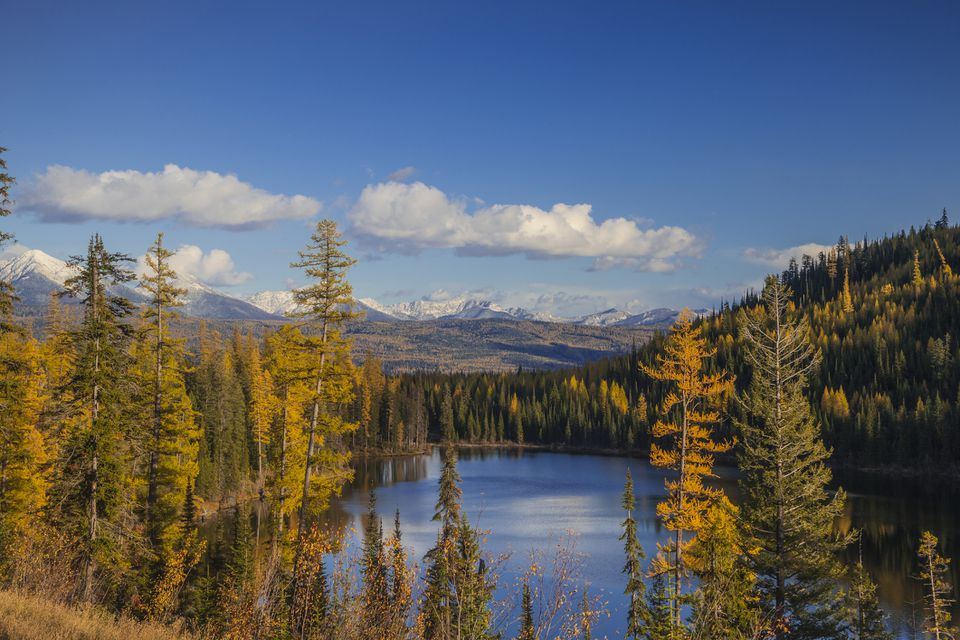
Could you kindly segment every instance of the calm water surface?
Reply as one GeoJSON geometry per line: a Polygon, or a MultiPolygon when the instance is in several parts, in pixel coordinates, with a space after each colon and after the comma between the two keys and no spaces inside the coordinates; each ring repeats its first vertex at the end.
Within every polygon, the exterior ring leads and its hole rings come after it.
{"type": "MultiPolygon", "coordinates": [[[[625,472],[629,467],[634,478],[640,539],[649,557],[666,535],[655,516],[655,505],[664,495],[662,473],[642,459],[514,450],[462,448],[458,468],[462,477],[463,505],[473,524],[490,531],[486,549],[495,554],[511,554],[502,571],[501,585],[513,584],[535,548],[548,551],[566,536],[573,533],[577,550],[584,554],[583,573],[591,592],[606,599],[611,615],[595,631],[614,639],[622,636],[624,612],[622,543],[618,540],[623,513],[620,504],[625,472]]],[[[957,531],[960,527],[960,488],[947,483],[922,483],[843,474],[837,480],[848,493],[846,512],[837,527],[863,529],[863,560],[879,585],[880,596],[890,616],[890,624],[900,637],[908,637],[909,623],[922,596],[913,575],[918,573],[914,558],[920,531],[928,528],[939,537],[946,556],[960,559],[957,531]]],[[[386,459],[358,459],[355,479],[331,506],[330,519],[339,525],[361,529],[370,489],[375,491],[385,530],[390,528],[394,511],[400,509],[404,543],[418,561],[435,542],[438,528],[432,520],[441,465],[439,449],[430,454],[386,459]]],[[[737,500],[734,470],[721,470],[721,483],[733,500],[737,500]]],[[[955,562],[951,583],[957,585],[955,562]]]]}

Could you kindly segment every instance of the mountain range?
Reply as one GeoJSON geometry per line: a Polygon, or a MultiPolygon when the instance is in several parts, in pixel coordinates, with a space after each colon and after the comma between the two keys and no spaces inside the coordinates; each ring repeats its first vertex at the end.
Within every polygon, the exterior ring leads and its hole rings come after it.
{"type": "MultiPolygon", "coordinates": [[[[421,299],[395,304],[382,304],[371,298],[360,298],[357,305],[366,320],[377,322],[416,322],[442,320],[511,320],[583,325],[594,327],[653,327],[673,324],[679,312],[668,308],[653,309],[637,314],[614,308],[575,318],[560,318],[548,313],[516,307],[505,307],[489,300],[467,296],[460,296],[440,301],[421,299]]],[[[279,320],[297,310],[292,291],[262,291],[243,297],[228,294],[189,276],[182,276],[179,283],[187,292],[182,312],[190,317],[227,320],[279,320]]],[[[34,309],[47,305],[51,292],[60,290],[71,273],[70,267],[63,261],[37,249],[31,249],[0,262],[0,278],[13,284],[22,306],[34,309]]],[[[131,287],[120,287],[117,292],[138,303],[146,299],[141,289],[131,287]]],[[[695,315],[707,314],[707,309],[694,310],[695,315]]]]}

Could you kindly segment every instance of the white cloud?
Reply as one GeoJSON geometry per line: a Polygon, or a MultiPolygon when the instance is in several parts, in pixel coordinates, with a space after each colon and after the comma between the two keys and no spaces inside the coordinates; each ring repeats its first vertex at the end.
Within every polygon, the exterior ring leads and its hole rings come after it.
{"type": "Polygon", "coordinates": [[[833,246],[814,243],[805,244],[783,249],[766,249],[748,248],[743,251],[742,256],[749,261],[764,265],[768,267],[782,269],[787,267],[791,258],[795,258],[799,261],[804,254],[815,258],[821,252],[827,253],[833,246]]]}
{"type": "MultiPolygon", "coordinates": [[[[245,272],[237,272],[231,255],[226,251],[221,249],[213,249],[206,253],[199,247],[194,245],[181,245],[170,259],[169,263],[172,269],[184,280],[195,280],[212,286],[230,286],[244,283],[252,279],[252,274],[245,272]]],[[[138,260],[137,273],[142,274],[145,269],[145,256],[141,256],[138,260]]]]}
{"type": "Polygon", "coordinates": [[[532,258],[590,257],[596,259],[594,268],[626,267],[646,271],[667,271],[676,268],[678,259],[684,256],[698,256],[702,247],[701,241],[686,229],[674,226],[644,229],[641,222],[621,217],[598,222],[594,220],[590,204],[556,204],[549,211],[530,205],[489,205],[468,213],[465,201],[452,199],[438,189],[418,181],[411,184],[391,182],[367,186],[348,214],[354,232],[363,241],[378,250],[412,254],[428,248],[452,248],[462,255],[499,255],[522,254],[532,258]]]}
{"type": "Polygon", "coordinates": [[[402,182],[416,173],[416,168],[412,166],[405,166],[395,171],[387,176],[387,181],[396,182],[402,182]]]}
{"type": "Polygon", "coordinates": [[[302,195],[290,196],[270,193],[240,180],[235,175],[225,175],[210,171],[198,171],[168,163],[161,172],[107,171],[99,174],[64,166],[51,166],[27,185],[20,197],[20,208],[32,212],[47,221],[75,221],[98,219],[122,222],[147,222],[161,219],[174,218],[195,226],[239,229],[260,227],[277,220],[310,218],[321,210],[322,202],[302,195]]]}

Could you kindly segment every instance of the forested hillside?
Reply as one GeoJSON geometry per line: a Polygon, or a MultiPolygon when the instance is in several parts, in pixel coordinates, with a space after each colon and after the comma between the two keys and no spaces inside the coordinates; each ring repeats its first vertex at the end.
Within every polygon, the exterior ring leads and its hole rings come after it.
{"type": "MultiPolygon", "coordinates": [[[[837,462],[865,467],[894,466],[957,471],[960,454],[960,354],[956,335],[960,329],[960,283],[950,265],[960,265],[960,228],[949,225],[946,211],[937,222],[877,240],[852,243],[842,237],[830,252],[793,261],[781,277],[793,292],[793,311],[807,317],[822,359],[811,375],[810,402],[824,426],[824,434],[837,462]]],[[[431,431],[438,436],[452,429],[462,441],[507,441],[621,449],[647,446],[654,409],[662,402],[662,388],[639,371],[639,362],[651,364],[664,343],[662,334],[625,356],[608,358],[575,369],[560,371],[520,371],[510,374],[443,375],[422,373],[403,376],[399,386],[424,388],[431,431]]],[[[757,296],[750,292],[738,303],[700,321],[705,335],[718,351],[711,365],[735,373],[740,391],[752,372],[743,356],[742,313],[758,304],[757,296]]],[[[726,412],[739,414],[736,402],[728,402],[726,412]]]]}

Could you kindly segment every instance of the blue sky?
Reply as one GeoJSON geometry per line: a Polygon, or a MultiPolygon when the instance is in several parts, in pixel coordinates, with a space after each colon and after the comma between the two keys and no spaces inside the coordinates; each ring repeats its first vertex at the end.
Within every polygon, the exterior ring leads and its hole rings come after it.
{"type": "Polygon", "coordinates": [[[771,3],[767,2],[337,3],[54,3],[8,2],[2,10],[4,61],[0,138],[10,170],[19,179],[16,214],[2,223],[24,244],[61,257],[83,250],[88,234],[99,229],[110,247],[140,255],[160,229],[174,246],[189,245],[182,265],[204,279],[239,293],[283,288],[300,280],[287,265],[319,216],[340,221],[360,263],[350,274],[358,295],[387,302],[478,291],[502,301],[569,315],[615,306],[708,305],[755,282],[793,247],[884,234],[937,217],[943,206],[960,216],[960,6],[953,2],[771,3]]]}

